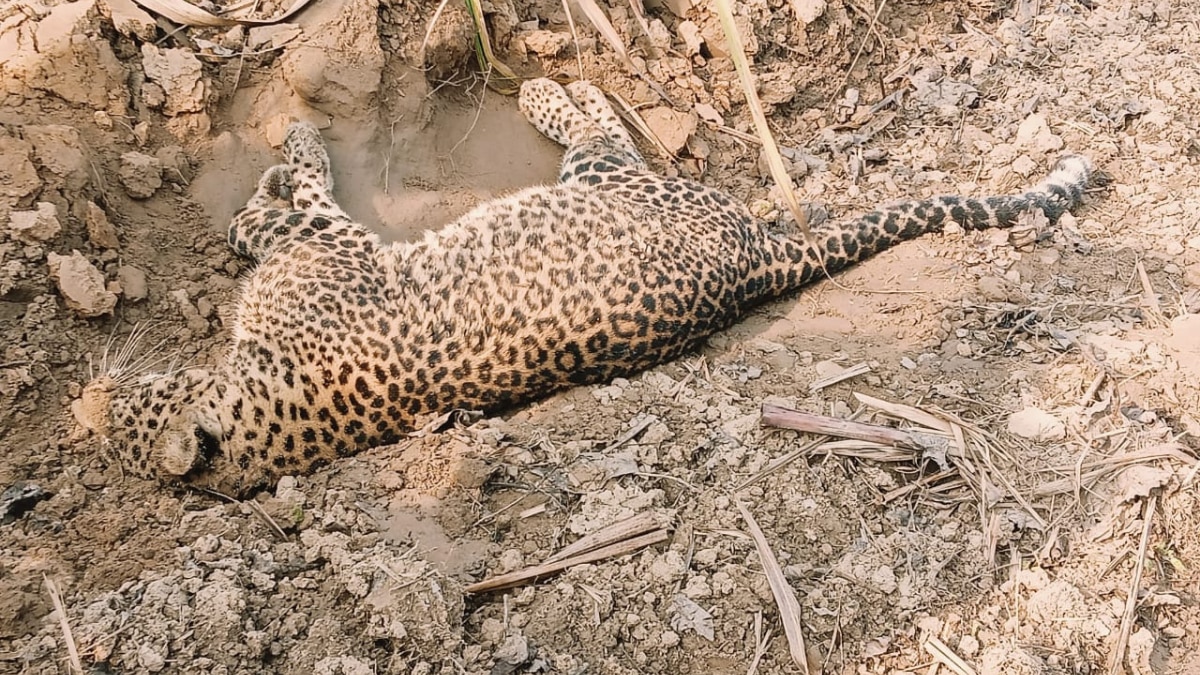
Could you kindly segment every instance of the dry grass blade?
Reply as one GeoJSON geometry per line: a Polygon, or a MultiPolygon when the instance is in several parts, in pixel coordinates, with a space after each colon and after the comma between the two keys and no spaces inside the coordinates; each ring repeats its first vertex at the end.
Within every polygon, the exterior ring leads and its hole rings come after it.
{"type": "Polygon", "coordinates": [[[910,433],[896,428],[857,422],[794,410],[771,404],[764,403],[761,407],[761,421],[763,425],[844,438],[850,438],[884,445],[893,444],[915,449],[922,447],[910,433]]]}
{"type": "Polygon", "coordinates": [[[544,561],[548,563],[578,555],[661,528],[663,524],[653,512],[643,512],[624,520],[609,525],[581,538],[544,561]]]}
{"type": "MultiPolygon", "coordinates": [[[[864,37],[849,66],[846,71],[844,78],[837,91],[842,91],[848,83],[854,69],[865,48],[870,35],[864,37]]],[[[875,27],[881,14],[887,3],[886,0],[880,0],[878,7],[868,26],[868,33],[874,32],[878,37],[875,27]]]]}
{"type": "MultiPolygon", "coordinates": [[[[634,74],[663,100],[669,104],[674,105],[667,93],[659,83],[646,76],[644,72],[638,69],[630,58],[624,42],[604,12],[594,0],[574,0],[578,5],[593,26],[613,49],[619,59],[629,72],[634,74]]],[[[563,0],[569,23],[573,26],[574,22],[568,0],[563,0]]],[[[576,48],[578,54],[578,41],[576,37],[576,48]]],[[[582,60],[579,66],[582,70],[582,60]]]]}
{"type": "Polygon", "coordinates": [[[630,8],[636,19],[644,35],[649,36],[650,32],[649,24],[645,13],[645,9],[642,0],[629,0],[630,8]]]}
{"type": "Polygon", "coordinates": [[[1080,464],[1076,466],[1060,467],[1058,471],[1069,473],[1072,477],[1059,479],[1043,483],[1032,489],[1032,496],[1036,498],[1076,492],[1081,487],[1091,485],[1111,473],[1129,466],[1159,460],[1176,461],[1185,466],[1200,467],[1200,461],[1185,451],[1183,446],[1175,444],[1163,444],[1139,450],[1080,464]]]}
{"type": "MultiPolygon", "coordinates": [[[[767,467],[752,475],[734,488],[734,492],[738,492],[772,474],[782,469],[801,457],[805,456],[832,440],[830,436],[822,436],[770,463],[767,467]]],[[[862,414],[863,408],[861,407],[847,418],[852,421],[862,414]]]]}
{"type": "Polygon", "coordinates": [[[54,610],[58,614],[60,627],[68,651],[69,661],[72,672],[81,675],[84,671],[77,646],[70,626],[60,592],[55,582],[47,576],[43,575],[44,584],[50,597],[54,610]]]}
{"type": "Polygon", "coordinates": [[[976,675],[976,671],[943,642],[935,636],[930,636],[922,646],[931,654],[936,663],[940,663],[958,675],[976,675]]]}
{"type": "Polygon", "coordinates": [[[632,73],[634,69],[623,40],[598,4],[593,0],[575,0],[578,5],[593,26],[616,53],[622,62],[628,66],[632,73]]]}
{"type": "Polygon", "coordinates": [[[931,491],[935,489],[933,486],[943,480],[954,477],[958,472],[954,469],[947,469],[923,477],[915,481],[891,490],[883,494],[883,502],[888,503],[908,494],[915,491],[931,491]]]}
{"type": "Polygon", "coordinates": [[[996,465],[995,456],[1003,457],[1005,466],[1018,466],[1015,461],[999,449],[997,440],[983,431],[944,411],[934,413],[856,393],[856,397],[863,404],[893,417],[920,425],[916,428],[900,429],[894,427],[854,422],[764,404],[762,422],[766,425],[857,440],[825,443],[815,449],[835,452],[842,456],[861,457],[877,461],[919,461],[925,458],[932,458],[944,469],[952,468],[961,475],[977,499],[981,523],[986,526],[990,521],[989,509],[1001,498],[1013,499],[1044,530],[1047,523],[1007,475],[996,465]]]}
{"type": "Polygon", "coordinates": [[[729,0],[714,0],[715,5],[727,40],[728,49],[738,74],[740,83],[748,105],[773,178],[779,187],[798,227],[808,241],[812,240],[806,213],[796,197],[791,179],[769,126],[757,93],[755,79],[750,69],[741,38],[737,30],[729,0]]]}
{"type": "Polygon", "coordinates": [[[481,68],[492,73],[486,80],[487,86],[502,94],[509,95],[514,94],[519,90],[520,79],[510,67],[496,57],[492,49],[490,38],[482,8],[478,0],[466,0],[467,7],[471,17],[476,32],[475,39],[475,49],[481,68]]]}
{"type": "Polygon", "coordinates": [[[239,24],[258,25],[267,25],[281,22],[291,17],[309,4],[313,0],[298,0],[281,13],[267,19],[259,19],[243,16],[218,16],[183,0],[134,0],[137,4],[150,11],[181,25],[197,27],[225,27],[239,24]]]}
{"type": "Polygon", "coordinates": [[[898,446],[851,439],[825,442],[815,448],[814,453],[827,453],[844,458],[864,459],[880,463],[915,462],[920,459],[920,451],[898,446]]]}
{"type": "Polygon", "coordinates": [[[946,434],[953,440],[947,454],[979,498],[981,523],[986,525],[989,521],[988,509],[995,491],[992,486],[1002,488],[1004,494],[1018,503],[1035,522],[1043,529],[1047,527],[1046,521],[1034,508],[1028,499],[1010,478],[998,467],[994,457],[999,455],[1009,467],[1018,466],[1014,459],[1001,451],[997,440],[984,431],[951,414],[941,411],[936,414],[910,406],[885,401],[855,392],[855,397],[863,404],[897,418],[927,427],[935,433],[946,434]]]}
{"type": "Polygon", "coordinates": [[[565,13],[575,49],[576,58],[578,70],[578,77],[584,78],[584,71],[582,55],[576,24],[574,20],[572,12],[570,11],[569,0],[562,0],[562,6],[565,13]]]}
{"type": "Polygon", "coordinates": [[[669,536],[668,531],[664,528],[637,537],[620,542],[573,557],[530,567],[514,572],[495,577],[467,586],[465,592],[475,594],[505,589],[557,573],[576,565],[590,563],[635,552],[640,549],[666,540],[669,536]]]}
{"type": "Polygon", "coordinates": [[[280,541],[289,541],[288,536],[271,515],[265,511],[257,501],[250,499],[242,502],[252,514],[259,518],[272,532],[280,541]]]}
{"type": "Polygon", "coordinates": [[[815,393],[823,389],[833,385],[853,378],[871,371],[870,367],[866,362],[849,367],[841,372],[815,381],[809,384],[809,389],[810,393],[815,393]]]}
{"type": "Polygon", "coordinates": [[[655,145],[662,157],[669,159],[676,159],[670,151],[652,130],[637,111],[630,103],[617,93],[611,93],[612,98],[619,104],[626,119],[641,135],[655,145]]]}
{"type": "Polygon", "coordinates": [[[1142,290],[1142,300],[1144,305],[1148,308],[1150,313],[1157,323],[1161,325],[1166,323],[1162,310],[1160,301],[1142,261],[1138,261],[1135,268],[1142,290]]]}
{"type": "Polygon", "coordinates": [[[757,551],[779,610],[789,647],[789,651],[794,661],[806,675],[810,672],[802,630],[800,614],[800,605],[765,537],[753,516],[741,501],[737,501],[737,506],[755,543],[757,551]]]}
{"type": "Polygon", "coordinates": [[[424,65],[427,47],[437,23],[450,0],[441,0],[427,26],[426,31],[418,52],[418,59],[424,65]]]}
{"type": "Polygon", "coordinates": [[[808,454],[829,440],[829,436],[822,436],[772,462],[765,468],[747,478],[734,488],[734,492],[738,492],[787,466],[797,459],[808,454]]]}
{"type": "Polygon", "coordinates": [[[854,395],[856,399],[865,405],[900,419],[904,419],[919,425],[947,433],[951,433],[951,425],[945,420],[927,412],[914,407],[882,400],[855,391],[854,395]]]}
{"type": "Polygon", "coordinates": [[[1145,502],[1143,513],[1143,527],[1128,593],[1116,642],[1108,660],[1107,669],[1109,675],[1118,675],[1124,671],[1125,654],[1135,617],[1150,535],[1158,498],[1157,494],[1152,494],[1145,502]]]}

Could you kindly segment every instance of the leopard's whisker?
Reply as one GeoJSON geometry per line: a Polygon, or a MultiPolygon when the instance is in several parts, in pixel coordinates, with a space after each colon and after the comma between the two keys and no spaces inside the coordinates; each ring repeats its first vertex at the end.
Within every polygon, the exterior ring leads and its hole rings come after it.
{"type": "MultiPolygon", "coordinates": [[[[100,368],[100,372],[105,375],[108,371],[109,365],[109,355],[116,340],[117,328],[117,324],[114,324],[106,341],[102,354],[100,368]]],[[[89,357],[89,376],[90,374],[91,361],[89,357]]]]}
{"type": "Polygon", "coordinates": [[[118,371],[114,372],[114,377],[118,379],[136,378],[148,372],[156,366],[166,361],[175,359],[182,347],[177,348],[173,353],[164,353],[163,346],[170,340],[169,336],[159,341],[131,362],[125,365],[118,371]]]}
{"type": "Polygon", "coordinates": [[[134,355],[145,336],[149,333],[151,325],[145,322],[138,322],[133,328],[119,352],[112,368],[112,372],[120,372],[127,369],[130,360],[134,355]]]}
{"type": "MultiPolygon", "coordinates": [[[[194,359],[189,359],[179,362],[179,355],[183,348],[179,348],[170,358],[170,365],[165,369],[157,374],[158,377],[169,378],[191,368],[195,365],[194,359]]],[[[126,372],[119,378],[114,380],[115,387],[122,388],[137,385],[141,376],[145,374],[146,370],[138,372],[126,372]]],[[[147,365],[147,369],[165,361],[169,357],[164,357],[147,365]]]]}

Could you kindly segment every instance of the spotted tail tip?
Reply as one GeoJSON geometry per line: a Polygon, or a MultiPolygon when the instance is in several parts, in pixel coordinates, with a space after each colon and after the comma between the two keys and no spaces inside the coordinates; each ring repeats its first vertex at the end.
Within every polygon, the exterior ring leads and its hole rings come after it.
{"type": "Polygon", "coordinates": [[[1072,185],[1087,186],[1095,172],[1091,160],[1082,155],[1070,154],[1059,158],[1047,178],[1047,182],[1063,185],[1072,185]]]}

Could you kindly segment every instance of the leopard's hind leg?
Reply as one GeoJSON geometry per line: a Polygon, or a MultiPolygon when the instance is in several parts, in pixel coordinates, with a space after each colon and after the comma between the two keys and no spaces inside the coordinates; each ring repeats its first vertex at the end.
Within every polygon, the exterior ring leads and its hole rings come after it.
{"type": "Polygon", "coordinates": [[[627,173],[630,169],[643,172],[645,164],[629,136],[599,91],[590,85],[576,86],[580,101],[573,100],[563,87],[545,77],[525,82],[521,88],[519,102],[522,111],[533,126],[546,136],[567,147],[560,172],[561,182],[581,182],[592,186],[611,179],[618,173],[627,173]]]}
{"type": "Polygon", "coordinates": [[[590,118],[603,129],[614,147],[618,148],[621,152],[624,165],[644,169],[646,165],[630,134],[600,89],[588,81],[575,81],[565,86],[566,91],[574,103],[590,118]]]}
{"type": "Polygon", "coordinates": [[[276,243],[290,238],[310,236],[316,232],[338,230],[343,234],[370,233],[350,219],[332,198],[333,182],[329,159],[319,132],[312,124],[296,122],[288,128],[284,143],[284,151],[289,163],[273,166],[264,173],[254,194],[245,207],[235,214],[228,231],[228,242],[237,253],[258,260],[262,260],[276,243]]]}
{"type": "Polygon", "coordinates": [[[292,166],[285,164],[271,166],[261,177],[254,193],[245,206],[234,214],[228,232],[228,243],[238,254],[260,260],[276,239],[279,226],[285,222],[291,211],[293,184],[292,166]]]}
{"type": "Polygon", "coordinates": [[[284,151],[292,170],[294,187],[292,196],[293,204],[296,210],[322,215],[339,220],[350,220],[333,198],[333,179],[330,160],[323,140],[318,129],[310,123],[301,122],[291,124],[287,129],[284,141],[284,151]]]}

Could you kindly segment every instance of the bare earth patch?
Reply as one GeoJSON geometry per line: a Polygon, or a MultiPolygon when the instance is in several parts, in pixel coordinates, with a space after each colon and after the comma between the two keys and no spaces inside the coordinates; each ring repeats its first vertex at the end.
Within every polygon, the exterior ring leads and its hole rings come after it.
{"type": "MultiPolygon", "coordinates": [[[[492,420],[457,418],[241,502],[125,478],[101,444],[77,429],[70,408],[82,385],[139,322],[150,328],[139,346],[147,367],[220,359],[244,262],[226,249],[223,228],[274,158],[289,118],[317,122],[329,142],[341,204],[392,239],[409,239],[496,195],[555,176],[559,155],[475,69],[467,11],[450,2],[430,32],[433,1],[316,0],[284,26],[173,30],[126,1],[15,2],[0,15],[0,673],[113,673],[798,673],[743,507],[753,516],[797,604],[813,673],[1200,673],[1200,520],[1200,269],[1199,8],[1194,3],[1072,2],[997,4],[970,2],[738,2],[736,19],[799,192],[816,217],[843,218],[884,202],[936,193],[1000,193],[1037,180],[1060,153],[1085,153],[1113,180],[1054,229],[932,237],[907,243],[792,298],[762,308],[691,356],[630,379],[571,391],[492,420]],[[505,590],[477,592],[474,583],[541,565],[567,546],[634,516],[653,540],[505,590]],[[912,448],[804,434],[762,423],[763,403],[921,434],[912,448]],[[60,590],[65,611],[55,611],[46,579],[60,590]]],[[[768,219],[788,217],[768,180],[716,18],[702,2],[652,3],[643,22],[622,2],[605,7],[641,75],[630,72],[580,14],[575,42],[560,3],[504,0],[484,5],[498,56],[519,73],[588,78],[626,103],[654,138],[638,137],[652,165],[727,189],[768,219]]]]}

